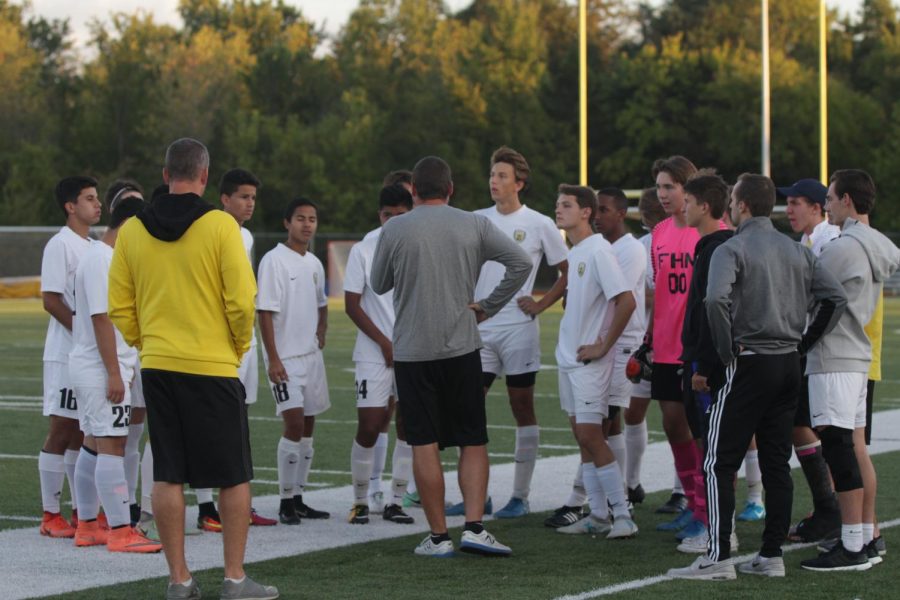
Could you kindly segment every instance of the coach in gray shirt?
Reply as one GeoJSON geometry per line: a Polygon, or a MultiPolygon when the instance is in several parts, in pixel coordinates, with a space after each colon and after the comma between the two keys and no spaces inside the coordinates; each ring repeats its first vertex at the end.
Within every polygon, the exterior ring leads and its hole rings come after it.
{"type": "Polygon", "coordinates": [[[489,470],[485,406],[481,375],[480,340],[477,323],[494,315],[523,285],[532,267],[529,259],[516,243],[483,217],[448,206],[453,187],[449,164],[437,157],[425,157],[415,166],[412,177],[413,211],[390,220],[383,229],[373,260],[371,286],[379,295],[392,289],[396,318],[393,335],[394,367],[399,403],[408,443],[413,447],[414,475],[431,532],[414,552],[426,556],[448,556],[454,552],[444,516],[444,479],[439,451],[450,446],[460,446],[459,481],[465,504],[466,523],[460,546],[461,551],[490,555],[508,555],[512,551],[484,530],[482,522],[489,470]],[[491,259],[506,266],[506,276],[487,298],[473,299],[474,288],[482,265],[491,259]]]}

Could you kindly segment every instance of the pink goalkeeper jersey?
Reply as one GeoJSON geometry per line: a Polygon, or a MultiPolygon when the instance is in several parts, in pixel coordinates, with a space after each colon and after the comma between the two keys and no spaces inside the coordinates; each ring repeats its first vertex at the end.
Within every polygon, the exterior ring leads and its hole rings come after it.
{"type": "MultiPolygon", "coordinates": [[[[701,237],[694,227],[677,227],[672,216],[658,224],[652,231],[651,255],[655,288],[653,312],[653,361],[657,363],[670,364],[679,364],[682,351],[681,335],[693,268],[695,246],[701,237]]],[[[725,224],[720,222],[720,228],[724,230],[725,224]]]]}

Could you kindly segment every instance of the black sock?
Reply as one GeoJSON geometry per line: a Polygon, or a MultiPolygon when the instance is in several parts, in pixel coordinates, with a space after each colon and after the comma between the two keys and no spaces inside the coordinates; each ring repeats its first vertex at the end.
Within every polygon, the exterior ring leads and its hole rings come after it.
{"type": "Polygon", "coordinates": [[[451,539],[448,532],[444,532],[439,534],[431,533],[431,540],[433,544],[439,544],[445,541],[449,541],[451,539]]]}
{"type": "Polygon", "coordinates": [[[293,498],[283,499],[280,500],[280,504],[279,513],[286,513],[295,512],[295,502],[293,498]]]}
{"type": "Polygon", "coordinates": [[[295,495],[293,498],[294,503],[297,505],[301,505],[303,504],[302,495],[295,495]]]}
{"type": "Polygon", "coordinates": [[[214,502],[208,502],[204,503],[198,503],[198,511],[200,516],[218,517],[218,514],[214,502]]]}
{"type": "Polygon", "coordinates": [[[829,469],[823,455],[821,446],[817,446],[813,452],[798,457],[800,463],[811,492],[815,511],[835,511],[839,510],[835,493],[831,485],[829,469]]]}
{"type": "Polygon", "coordinates": [[[484,529],[482,521],[477,521],[473,522],[466,522],[463,530],[474,532],[472,533],[478,534],[483,533],[484,529]]]}

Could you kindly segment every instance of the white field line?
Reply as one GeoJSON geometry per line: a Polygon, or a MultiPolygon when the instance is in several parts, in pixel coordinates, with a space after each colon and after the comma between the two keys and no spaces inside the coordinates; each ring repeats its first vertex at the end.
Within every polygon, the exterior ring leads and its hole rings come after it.
{"type": "Polygon", "coordinates": [[[38,517],[29,516],[13,515],[0,515],[0,521],[14,521],[31,522],[40,523],[42,519],[38,517]]]}
{"type": "MultiPolygon", "coordinates": [[[[0,598],[11,600],[28,597],[45,596],[151,578],[166,576],[168,572],[163,555],[140,556],[112,554],[101,548],[76,548],[67,540],[57,540],[39,536],[37,526],[0,531],[0,554],[3,558],[3,576],[0,580],[0,598]]],[[[414,534],[426,535],[428,528],[421,510],[409,510],[417,521],[410,525],[399,525],[376,519],[367,526],[351,525],[341,518],[353,502],[353,487],[348,485],[308,491],[304,496],[305,501],[316,508],[331,511],[335,516],[327,520],[305,520],[299,528],[283,526],[251,528],[246,554],[247,564],[267,560],[414,534]]],[[[534,483],[529,500],[533,512],[549,511],[557,507],[568,493],[580,459],[576,453],[539,459],[534,472],[534,483]]],[[[670,448],[666,442],[648,444],[642,470],[642,483],[647,493],[671,489],[674,472],[670,448]]],[[[186,538],[186,553],[190,567],[196,570],[222,567],[221,537],[212,533],[186,538]]],[[[880,412],[875,425],[877,435],[869,451],[873,454],[900,450],[900,442],[895,433],[900,427],[900,409],[880,412]]],[[[491,468],[489,492],[494,498],[507,498],[512,487],[514,463],[505,463],[491,468]]],[[[277,515],[280,496],[273,494],[253,498],[254,507],[263,515],[277,515]]],[[[448,502],[460,502],[455,470],[445,472],[448,502]]],[[[188,506],[186,517],[188,523],[197,518],[196,506],[188,506]]],[[[465,517],[450,517],[447,523],[452,527],[462,526],[465,517]]],[[[799,466],[794,459],[791,466],[799,466]]]]}
{"type": "MultiPolygon", "coordinates": [[[[554,600],[585,600],[627,592],[672,580],[668,575],[658,575],[634,580],[599,588],[578,594],[568,595],[558,597],[554,600]]],[[[783,546],[782,550],[786,553],[815,546],[818,543],[798,543],[783,546]]],[[[756,556],[756,552],[733,557],[735,565],[752,560],[756,556]]],[[[900,525],[900,518],[879,523],[879,529],[887,529],[900,525]]]]}

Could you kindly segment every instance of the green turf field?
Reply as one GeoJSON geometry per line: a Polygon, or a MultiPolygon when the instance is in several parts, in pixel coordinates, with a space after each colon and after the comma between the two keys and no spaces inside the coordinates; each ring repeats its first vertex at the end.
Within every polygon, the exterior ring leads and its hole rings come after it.
{"type": "MultiPolygon", "coordinates": [[[[466,557],[448,561],[419,560],[410,553],[419,536],[410,536],[255,564],[247,570],[257,579],[279,586],[283,598],[455,598],[466,595],[487,598],[552,598],[664,574],[669,567],[686,565],[693,557],[676,553],[670,534],[655,533],[653,526],[660,520],[651,510],[666,497],[662,492],[651,497],[635,513],[642,532],[636,540],[614,543],[587,537],[562,536],[542,527],[543,513],[512,522],[491,522],[490,530],[516,550],[510,560],[489,560],[466,557]]],[[[47,320],[38,300],[0,300],[0,401],[0,529],[35,526],[41,510],[36,457],[46,431],[38,400],[41,393],[41,356],[47,320]]],[[[660,597],[674,593],[696,593],[714,597],[752,598],[767,593],[775,597],[820,598],[895,598],[890,564],[900,545],[900,530],[888,529],[883,532],[891,550],[885,563],[865,573],[825,576],[800,571],[798,562],[813,551],[804,549],[787,555],[789,577],[779,582],[740,576],[736,582],[705,584],[668,581],[642,589],[623,592],[629,596],[660,597]]],[[[349,447],[356,427],[351,354],[356,332],[339,303],[332,303],[326,357],[333,408],[317,424],[315,434],[316,455],[310,482],[316,486],[349,485],[349,447]]],[[[251,433],[257,482],[252,485],[255,496],[275,494],[275,462],[275,447],[281,432],[268,389],[261,388],[258,403],[251,408],[251,433]]],[[[575,453],[575,446],[557,402],[555,372],[551,369],[538,376],[537,399],[543,457],[575,453]]],[[[900,299],[890,299],[885,303],[884,382],[878,386],[876,410],[900,408],[900,379],[895,380],[900,347],[900,299]]],[[[488,402],[492,463],[512,462],[514,430],[502,385],[495,384],[488,402]]],[[[879,478],[879,516],[882,521],[900,518],[900,456],[896,453],[875,457],[879,478]]],[[[159,598],[164,581],[152,580],[70,594],[65,598],[159,598]]],[[[559,310],[542,317],[542,363],[552,365],[559,310]]],[[[753,550],[762,528],[760,524],[738,525],[743,553],[753,550]]],[[[196,573],[209,598],[218,593],[221,569],[196,573]]],[[[794,518],[802,517],[809,504],[803,480],[798,480],[794,518]]],[[[648,416],[651,442],[663,440],[658,412],[652,406],[648,416]]],[[[876,435],[897,436],[896,432],[877,430],[876,435]]],[[[447,462],[455,462],[455,454],[447,454],[447,462]]],[[[739,488],[738,501],[743,500],[743,488],[739,488]]],[[[507,499],[494,498],[501,505],[507,499]]]]}

